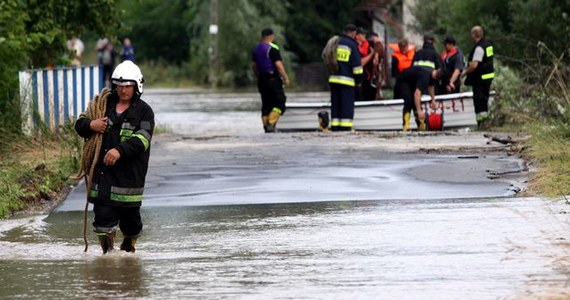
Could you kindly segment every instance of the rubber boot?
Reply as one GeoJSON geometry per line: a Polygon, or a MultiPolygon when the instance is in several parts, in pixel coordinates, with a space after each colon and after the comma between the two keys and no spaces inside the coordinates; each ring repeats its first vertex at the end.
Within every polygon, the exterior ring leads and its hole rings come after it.
{"type": "Polygon", "coordinates": [[[425,131],[426,129],[426,127],[425,118],[418,118],[418,131],[425,131]]]}
{"type": "Polygon", "coordinates": [[[274,110],[272,111],[271,111],[268,117],[268,123],[266,132],[275,132],[275,130],[276,124],[280,116],[280,113],[274,110]]]}
{"type": "Polygon", "coordinates": [[[403,117],[403,131],[409,131],[410,129],[410,123],[411,113],[409,112],[404,112],[403,117]]]}
{"type": "Polygon", "coordinates": [[[487,115],[482,117],[477,117],[477,130],[482,131],[491,129],[490,128],[490,121],[487,115]]]}
{"type": "Polygon", "coordinates": [[[103,254],[105,254],[114,249],[114,242],[116,234],[116,233],[117,232],[113,231],[109,233],[102,233],[98,232],[97,234],[98,236],[99,242],[102,248],[103,254]]]}
{"type": "Polygon", "coordinates": [[[125,236],[123,242],[121,243],[120,250],[122,250],[128,252],[135,252],[135,247],[137,239],[137,236],[125,236]]]}
{"type": "Polygon", "coordinates": [[[262,116],[262,121],[263,127],[265,132],[269,132],[266,130],[268,130],[267,127],[269,123],[268,120],[268,116],[262,116]]]}
{"type": "Polygon", "coordinates": [[[319,127],[321,131],[327,131],[329,130],[330,120],[329,115],[327,111],[321,111],[318,113],[318,117],[319,127]]]}

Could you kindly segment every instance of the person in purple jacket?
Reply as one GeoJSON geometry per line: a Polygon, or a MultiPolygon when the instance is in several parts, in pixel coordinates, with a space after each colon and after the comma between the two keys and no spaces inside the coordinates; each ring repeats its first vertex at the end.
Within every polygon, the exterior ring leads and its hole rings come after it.
{"type": "Polygon", "coordinates": [[[264,28],[261,33],[261,40],[253,50],[252,61],[252,68],[257,78],[258,89],[261,95],[262,105],[261,111],[262,115],[262,121],[265,132],[275,132],[276,124],[280,116],[284,113],[286,98],[283,86],[289,86],[289,81],[278,46],[273,43],[274,37],[274,31],[270,28],[264,28]]]}

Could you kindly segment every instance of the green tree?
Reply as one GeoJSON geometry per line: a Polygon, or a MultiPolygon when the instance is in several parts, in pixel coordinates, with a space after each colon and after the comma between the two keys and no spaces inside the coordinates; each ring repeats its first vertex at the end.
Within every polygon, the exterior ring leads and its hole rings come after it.
{"type": "Polygon", "coordinates": [[[418,0],[416,7],[412,10],[418,22],[415,29],[421,33],[430,33],[439,36],[441,41],[447,35],[453,35],[456,39],[458,44],[464,51],[468,53],[472,46],[472,42],[470,38],[470,30],[473,26],[478,24],[483,26],[485,30],[485,35],[491,37],[500,36],[504,36],[508,23],[508,1],[480,0],[467,0],[463,1],[443,0],[436,0],[432,1],[422,0],[418,0]]]}
{"type": "Polygon", "coordinates": [[[566,1],[546,0],[509,0],[505,1],[483,0],[466,0],[462,1],[446,0],[418,0],[416,7],[413,11],[418,21],[419,32],[431,32],[442,38],[446,35],[453,34],[462,48],[468,53],[472,46],[469,33],[472,25],[482,25],[486,34],[495,44],[497,57],[508,63],[519,62],[526,64],[531,64],[545,57],[540,55],[537,46],[540,41],[546,44],[554,53],[561,54],[566,51],[570,41],[570,28],[569,24],[570,2],[566,1]]]}
{"type": "Polygon", "coordinates": [[[453,1],[449,0],[418,0],[415,12],[420,28],[435,33],[441,37],[452,33],[468,54],[473,44],[469,34],[471,26],[478,24],[484,27],[485,33],[495,44],[496,76],[493,86],[501,95],[501,100],[492,111],[494,120],[499,124],[531,119],[546,120],[570,120],[570,89],[568,85],[570,75],[569,64],[570,25],[567,18],[570,13],[570,2],[550,0],[510,0],[506,1],[476,0],[453,1]]]}
{"type": "Polygon", "coordinates": [[[210,37],[209,34],[209,0],[197,0],[195,1],[189,1],[187,10],[185,13],[184,18],[188,24],[186,30],[186,32],[189,38],[189,51],[184,51],[188,55],[189,63],[189,67],[192,74],[192,78],[199,83],[207,83],[207,77],[209,66],[208,51],[207,42],[210,37]]]}
{"type": "Polygon", "coordinates": [[[27,18],[27,14],[22,14],[20,8],[18,0],[7,0],[0,2],[0,58],[0,98],[0,135],[5,136],[7,132],[18,132],[20,124],[18,97],[18,73],[19,69],[25,66],[28,58],[27,54],[31,50],[30,40],[38,38],[35,36],[26,36],[25,23],[27,18]]]}
{"type": "Polygon", "coordinates": [[[289,16],[286,22],[285,30],[287,38],[286,48],[295,53],[296,61],[301,63],[321,61],[321,52],[328,39],[333,35],[341,33],[344,26],[348,23],[355,23],[353,8],[359,0],[310,1],[312,0],[296,0],[290,2],[287,8],[287,15],[289,16]]]}
{"type": "Polygon", "coordinates": [[[118,0],[93,0],[87,1],[75,0],[71,1],[63,0],[28,0],[19,2],[21,11],[26,13],[26,34],[35,37],[29,40],[32,48],[29,54],[29,65],[34,68],[57,64],[66,64],[68,57],[66,46],[66,42],[72,34],[80,35],[88,30],[96,34],[103,35],[111,34],[120,27],[119,19],[120,11],[117,6],[118,0]]]}
{"type": "MultiPolygon", "coordinates": [[[[194,79],[200,82],[207,82],[214,85],[231,86],[243,86],[253,82],[253,74],[250,68],[251,60],[251,51],[259,39],[261,30],[265,27],[272,27],[276,33],[276,43],[282,46],[285,42],[283,30],[286,16],[286,2],[279,0],[219,0],[217,13],[219,30],[217,35],[210,35],[209,31],[210,19],[210,8],[209,1],[192,1],[186,15],[189,22],[188,29],[190,40],[190,66],[194,79]],[[210,37],[215,39],[214,45],[217,50],[214,65],[210,65],[210,37]],[[213,74],[214,78],[209,78],[208,74],[213,74]],[[209,68],[214,68],[213,73],[209,68]]],[[[289,68],[290,54],[282,48],[281,52],[284,58],[285,63],[289,68]]]]}
{"type": "Polygon", "coordinates": [[[102,34],[111,32],[119,26],[119,11],[116,7],[116,0],[94,0],[86,1],[76,0],[72,1],[56,0],[2,0],[0,4],[0,65],[0,134],[7,132],[16,133],[20,132],[20,123],[18,93],[18,71],[26,67],[39,68],[55,64],[66,63],[68,59],[66,47],[66,42],[72,33],[79,35],[87,30],[102,34]]]}
{"type": "Polygon", "coordinates": [[[150,0],[139,0],[135,6],[131,1],[125,1],[121,4],[125,14],[122,20],[122,28],[119,33],[119,37],[127,37],[131,39],[136,48],[137,60],[148,61],[163,61],[167,63],[175,64],[179,65],[188,60],[189,38],[185,16],[192,5],[204,1],[170,0],[172,1],[150,0]]]}

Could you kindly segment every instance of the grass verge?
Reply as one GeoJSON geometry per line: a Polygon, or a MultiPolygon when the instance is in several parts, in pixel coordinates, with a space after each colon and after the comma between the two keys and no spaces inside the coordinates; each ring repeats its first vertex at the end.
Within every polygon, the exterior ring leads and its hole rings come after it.
{"type": "Polygon", "coordinates": [[[9,137],[13,142],[4,145],[0,152],[0,218],[4,218],[18,211],[40,211],[48,209],[59,203],[67,187],[72,183],[68,178],[77,170],[78,162],[78,147],[80,140],[71,132],[69,128],[65,128],[61,133],[56,135],[40,134],[36,137],[30,137],[15,135],[9,137]]]}
{"type": "Polygon", "coordinates": [[[570,128],[565,124],[558,122],[557,123],[548,125],[530,125],[529,128],[530,139],[526,142],[527,150],[523,152],[523,157],[533,165],[535,169],[529,180],[529,192],[534,194],[552,198],[563,196],[570,195],[570,128]]]}
{"type": "MultiPolygon", "coordinates": [[[[82,143],[81,139],[74,131],[70,123],[57,134],[41,133],[34,137],[28,137],[20,135],[13,135],[0,144],[0,220],[20,211],[31,212],[48,210],[58,204],[65,198],[70,186],[77,183],[69,177],[76,175],[79,165],[82,143]]],[[[155,130],[155,134],[170,133],[170,129],[158,126],[155,130]]]]}

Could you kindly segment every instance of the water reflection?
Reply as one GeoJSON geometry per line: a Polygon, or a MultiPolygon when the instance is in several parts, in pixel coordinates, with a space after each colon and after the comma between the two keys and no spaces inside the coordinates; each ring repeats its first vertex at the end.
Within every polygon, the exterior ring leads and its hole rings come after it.
{"type": "Polygon", "coordinates": [[[135,298],[148,296],[148,292],[146,288],[147,281],[143,266],[143,261],[138,257],[118,251],[108,254],[110,255],[101,256],[85,264],[81,273],[84,277],[84,281],[87,285],[85,291],[86,295],[94,297],[110,298],[119,297],[135,298]]]}
{"type": "Polygon", "coordinates": [[[563,222],[552,223],[552,210],[539,199],[511,199],[420,200],[398,201],[349,201],[287,204],[175,207],[149,207],[142,210],[145,228],[135,255],[118,251],[102,256],[92,234],[90,251],[84,254],[81,236],[82,212],[54,213],[40,222],[33,218],[23,220],[10,228],[0,228],[0,280],[4,288],[0,289],[1,299],[23,298],[70,299],[102,298],[170,299],[181,298],[339,298],[430,299],[494,299],[529,290],[538,291],[545,285],[563,286],[568,277],[552,267],[552,257],[565,255],[563,249],[543,246],[566,230],[563,222]],[[529,278],[533,278],[532,286],[528,286],[529,278]]]}

